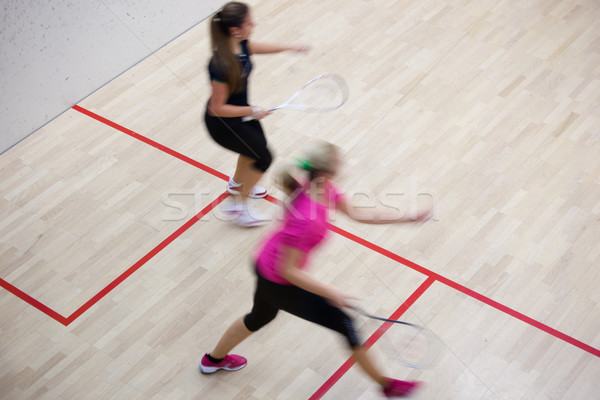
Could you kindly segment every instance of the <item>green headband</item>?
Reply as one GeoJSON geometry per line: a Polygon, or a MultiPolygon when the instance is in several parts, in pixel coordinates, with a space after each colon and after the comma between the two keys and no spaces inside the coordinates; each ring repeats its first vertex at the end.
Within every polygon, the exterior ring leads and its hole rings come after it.
{"type": "Polygon", "coordinates": [[[313,167],[311,161],[307,159],[301,158],[297,158],[296,161],[296,165],[300,168],[304,170],[309,171],[313,170],[313,167]]]}

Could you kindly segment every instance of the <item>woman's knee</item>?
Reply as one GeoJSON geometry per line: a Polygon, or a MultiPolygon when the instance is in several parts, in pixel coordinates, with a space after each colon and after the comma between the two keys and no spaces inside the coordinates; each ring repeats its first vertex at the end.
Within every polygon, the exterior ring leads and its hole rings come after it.
{"type": "Polygon", "coordinates": [[[277,310],[267,312],[263,312],[259,314],[255,312],[251,312],[244,317],[244,324],[249,331],[253,332],[257,331],[270,322],[275,318],[278,312],[277,310]]]}
{"type": "Polygon", "coordinates": [[[355,349],[356,347],[361,345],[361,341],[352,319],[346,316],[342,322],[343,328],[341,333],[345,336],[348,344],[351,349],[355,349]]]}
{"type": "Polygon", "coordinates": [[[265,147],[260,153],[254,164],[254,167],[258,170],[265,173],[270,166],[273,160],[272,154],[271,153],[268,148],[265,147]]]}

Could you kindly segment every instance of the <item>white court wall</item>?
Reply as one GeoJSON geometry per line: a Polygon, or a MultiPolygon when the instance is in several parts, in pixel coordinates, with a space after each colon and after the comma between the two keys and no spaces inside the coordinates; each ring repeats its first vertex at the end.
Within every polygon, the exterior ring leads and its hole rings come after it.
{"type": "Polygon", "coordinates": [[[5,151],[117,76],[206,18],[224,4],[224,0],[44,0],[1,0],[0,5],[0,82],[1,86],[0,103],[0,153],[5,151]]]}

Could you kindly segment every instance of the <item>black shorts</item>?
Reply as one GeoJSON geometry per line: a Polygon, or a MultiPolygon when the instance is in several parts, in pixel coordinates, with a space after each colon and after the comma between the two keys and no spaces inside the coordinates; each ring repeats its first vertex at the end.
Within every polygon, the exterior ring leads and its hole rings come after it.
{"type": "Polygon", "coordinates": [[[350,348],[354,348],[361,343],[351,318],[339,308],[332,305],[324,298],[293,285],[284,285],[272,282],[264,278],[257,273],[257,283],[252,311],[244,317],[244,321],[246,328],[254,333],[275,318],[279,310],[282,310],[306,320],[330,329],[340,333],[345,337],[350,348]]]}
{"type": "Polygon", "coordinates": [[[225,118],[217,117],[209,115],[207,110],[205,114],[205,122],[209,133],[215,142],[228,149],[242,155],[255,160],[254,167],[258,170],[264,172],[268,169],[272,161],[272,155],[267,145],[267,141],[261,125],[259,121],[254,120],[243,122],[241,117],[225,118]]]}

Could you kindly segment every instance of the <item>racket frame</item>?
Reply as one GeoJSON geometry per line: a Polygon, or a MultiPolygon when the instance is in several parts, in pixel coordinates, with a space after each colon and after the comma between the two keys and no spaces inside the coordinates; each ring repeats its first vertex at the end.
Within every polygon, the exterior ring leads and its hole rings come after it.
{"type": "MultiPolygon", "coordinates": [[[[340,75],[332,73],[324,73],[314,78],[307,82],[283,103],[277,106],[267,109],[269,111],[273,111],[284,108],[293,109],[308,112],[328,112],[339,108],[344,105],[349,97],[349,89],[344,79],[340,75]],[[322,79],[331,79],[336,82],[342,94],[342,101],[333,106],[327,107],[316,107],[300,104],[290,104],[294,100],[308,87],[315,82],[322,79]]],[[[245,122],[255,119],[251,116],[242,117],[242,121],[245,122]]]]}
{"type": "Polygon", "coordinates": [[[352,309],[363,316],[368,318],[380,321],[402,325],[413,328],[419,331],[419,333],[426,337],[429,349],[425,357],[422,358],[426,361],[417,363],[405,361],[401,356],[397,360],[406,367],[418,369],[426,369],[433,361],[437,352],[436,346],[440,345],[435,343],[433,333],[428,328],[415,324],[399,320],[385,318],[373,315],[358,307],[353,306],[352,309]]]}

